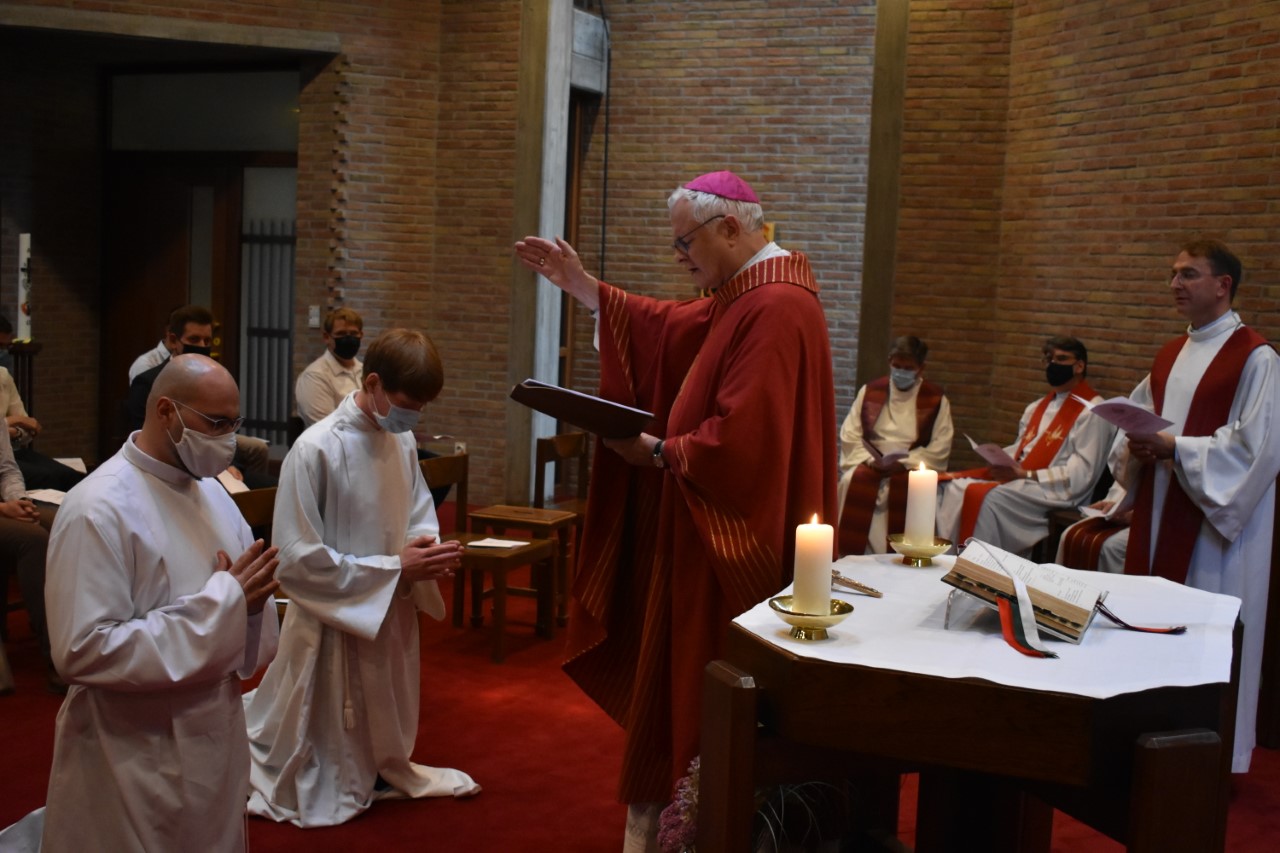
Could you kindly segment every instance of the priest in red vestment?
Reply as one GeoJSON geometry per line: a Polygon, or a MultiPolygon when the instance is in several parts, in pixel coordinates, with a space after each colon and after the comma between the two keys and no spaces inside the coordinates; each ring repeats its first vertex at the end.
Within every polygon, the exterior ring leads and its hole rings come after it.
{"type": "Polygon", "coordinates": [[[832,360],[826,322],[808,260],[765,239],[762,207],[749,185],[730,171],[706,174],[677,189],[668,200],[675,259],[705,296],[685,301],[659,301],[606,284],[587,274],[570,244],[529,236],[515,245],[517,259],[597,312],[601,396],[655,413],[650,428],[632,439],[602,441],[593,462],[586,526],[574,585],[566,672],[627,731],[619,799],[630,804],[629,845],[656,833],[656,813],[698,752],[702,669],[719,655],[730,620],[791,582],[795,528],[815,514],[828,522],[836,518],[836,443],[832,360]]]}

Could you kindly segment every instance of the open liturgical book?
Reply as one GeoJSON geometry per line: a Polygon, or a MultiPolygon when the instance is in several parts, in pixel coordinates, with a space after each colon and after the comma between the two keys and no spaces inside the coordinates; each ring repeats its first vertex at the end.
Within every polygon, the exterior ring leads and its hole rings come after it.
{"type": "Polygon", "coordinates": [[[941,580],[998,608],[999,599],[1014,600],[1017,595],[1013,575],[1025,584],[1038,628],[1051,635],[1078,645],[1106,597],[1106,591],[1090,586],[1067,570],[1051,565],[1038,564],[982,542],[972,541],[957,558],[953,568],[941,580]]]}

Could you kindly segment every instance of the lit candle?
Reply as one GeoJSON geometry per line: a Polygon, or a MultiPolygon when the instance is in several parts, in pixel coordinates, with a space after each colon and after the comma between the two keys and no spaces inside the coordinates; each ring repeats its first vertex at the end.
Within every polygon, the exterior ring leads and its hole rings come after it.
{"type": "Polygon", "coordinates": [[[799,525],[796,530],[793,597],[792,608],[796,612],[812,614],[826,614],[830,613],[831,589],[831,570],[834,538],[832,525],[818,524],[818,516],[813,514],[812,523],[799,525]]]}
{"type": "Polygon", "coordinates": [[[935,522],[937,481],[938,477],[937,472],[925,468],[923,461],[916,470],[909,471],[908,493],[906,511],[904,538],[905,544],[924,545],[932,545],[935,538],[934,528],[935,522]]]}

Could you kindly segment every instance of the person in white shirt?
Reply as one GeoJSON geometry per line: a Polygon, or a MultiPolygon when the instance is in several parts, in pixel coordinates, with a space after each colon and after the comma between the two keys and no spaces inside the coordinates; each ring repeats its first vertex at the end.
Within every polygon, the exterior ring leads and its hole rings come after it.
{"type": "Polygon", "coordinates": [[[213,476],[229,464],[240,419],[239,393],[229,372],[205,356],[179,354],[155,378],[143,428],[130,436],[121,450],[68,493],[56,516],[48,553],[46,604],[54,663],[72,687],[58,715],[43,834],[43,850],[244,850],[249,761],[240,684],[273,656],[279,632],[274,604],[276,551],[255,540],[235,504],[213,476]]]}
{"type": "Polygon", "coordinates": [[[1129,434],[1113,446],[1111,464],[1117,480],[1135,495],[1125,559],[1126,574],[1155,574],[1200,589],[1240,597],[1244,629],[1232,770],[1247,773],[1254,744],[1271,563],[1276,478],[1280,468],[1280,437],[1276,409],[1280,401],[1280,358],[1263,337],[1245,324],[1231,306],[1244,272],[1240,261],[1226,246],[1215,240],[1195,240],[1184,245],[1172,265],[1169,287],[1178,312],[1189,321],[1186,333],[1166,343],[1155,358],[1152,370],[1130,396],[1174,425],[1155,434],[1129,434]]]}
{"type": "Polygon", "coordinates": [[[305,426],[310,426],[330,414],[347,395],[359,389],[363,373],[363,364],[356,356],[359,351],[363,335],[363,320],[357,312],[348,308],[340,308],[329,312],[323,322],[323,339],[326,348],[322,355],[307,366],[299,375],[295,384],[295,395],[297,411],[305,426]]]}
{"type": "Polygon", "coordinates": [[[334,825],[350,820],[382,798],[472,795],[480,788],[466,773],[411,762],[417,734],[420,690],[418,610],[442,620],[446,610],[436,582],[461,566],[461,546],[456,541],[440,542],[435,506],[419,468],[412,431],[425,404],[437,396],[443,384],[443,370],[434,344],[421,332],[395,328],[377,337],[369,348],[361,388],[295,441],[283,463],[273,517],[273,539],[281,545],[280,582],[289,600],[279,653],[257,689],[244,697],[252,757],[250,813],[306,827],[334,825]]]}

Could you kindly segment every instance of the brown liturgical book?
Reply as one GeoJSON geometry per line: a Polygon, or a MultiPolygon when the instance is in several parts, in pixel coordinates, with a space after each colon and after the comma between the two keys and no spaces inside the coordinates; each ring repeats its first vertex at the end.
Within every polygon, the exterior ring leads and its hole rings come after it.
{"type": "Polygon", "coordinates": [[[654,416],[652,413],[583,393],[528,379],[513,387],[510,398],[530,408],[605,438],[626,438],[639,435],[654,416]]]}

